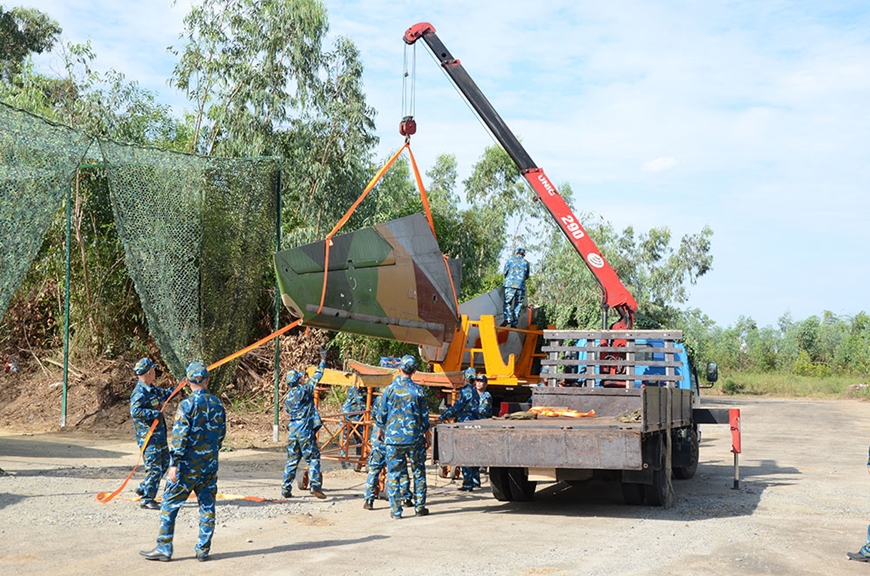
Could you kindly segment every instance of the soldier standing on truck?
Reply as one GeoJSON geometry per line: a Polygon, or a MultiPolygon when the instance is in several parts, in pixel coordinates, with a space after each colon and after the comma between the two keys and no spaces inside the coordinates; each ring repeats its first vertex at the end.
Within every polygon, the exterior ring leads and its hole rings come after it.
{"type": "Polygon", "coordinates": [[[320,466],[320,453],[316,439],[316,432],[321,426],[322,422],[314,404],[314,391],[322,376],[325,367],[326,349],[321,347],[321,361],[313,377],[303,383],[304,373],[291,369],[284,378],[290,388],[285,399],[284,409],[289,414],[287,456],[282,487],[282,495],[286,498],[292,497],[292,486],[300,459],[304,458],[309,464],[310,493],[320,500],[326,498],[322,491],[322,476],[320,466]]]}
{"type": "Polygon", "coordinates": [[[507,260],[503,272],[505,277],[504,286],[504,320],[501,326],[517,327],[520,312],[525,302],[526,286],[526,281],[529,277],[530,266],[525,257],[525,249],[520,247],[515,250],[515,255],[507,260]]]}
{"type": "MultiPolygon", "coordinates": [[[[453,418],[457,422],[465,422],[479,419],[479,395],[475,386],[476,372],[475,368],[469,367],[464,372],[465,383],[452,406],[439,416],[438,422],[453,418]]],[[[471,492],[475,487],[480,488],[479,467],[462,467],[463,482],[459,490],[471,492]]]]}
{"type": "Polygon", "coordinates": [[[136,489],[136,493],[141,496],[140,507],[147,509],[160,510],[160,505],[155,501],[161,480],[169,466],[170,457],[167,441],[166,423],[160,408],[170,397],[172,390],[159,387],[154,384],[156,377],[156,364],[147,357],[139,359],[132,370],[139,377],[130,398],[130,408],[138,444],[141,450],[154,419],[158,421],[144,450],[143,457],[146,476],[136,489]]]}
{"type": "Polygon", "coordinates": [[[425,470],[426,448],[426,435],[429,430],[429,413],[426,392],[409,378],[418,369],[414,356],[406,355],[400,359],[399,374],[384,390],[380,406],[375,416],[375,420],[386,448],[386,456],[388,473],[387,484],[392,518],[399,520],[402,516],[402,495],[400,487],[401,470],[410,462],[414,479],[415,515],[420,516],[428,515],[429,511],[426,507],[427,488],[425,470]]]}

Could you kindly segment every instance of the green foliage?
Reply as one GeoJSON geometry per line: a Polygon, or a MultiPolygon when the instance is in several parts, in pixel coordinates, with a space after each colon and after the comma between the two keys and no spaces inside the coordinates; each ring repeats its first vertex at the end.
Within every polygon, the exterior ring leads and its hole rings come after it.
{"type": "Polygon", "coordinates": [[[251,156],[270,155],[276,152],[272,138],[294,116],[293,112],[305,106],[312,100],[320,82],[318,74],[322,60],[321,44],[327,29],[327,17],[324,5],[316,0],[237,0],[230,2],[215,0],[203,0],[193,6],[184,20],[186,43],[181,49],[172,49],[180,58],[174,70],[172,83],[185,92],[194,104],[196,117],[190,151],[209,155],[217,153],[227,156],[251,156]]]}
{"type": "MultiPolygon", "coordinates": [[[[731,374],[723,381],[721,392],[727,394],[741,394],[759,396],[802,398],[825,398],[832,399],[855,398],[868,398],[867,382],[851,376],[802,376],[786,373],[760,373],[751,371],[731,374]]],[[[707,393],[715,394],[718,388],[714,388],[707,393]]]]}
{"type": "Polygon", "coordinates": [[[830,367],[822,363],[814,363],[811,361],[809,353],[805,350],[801,350],[793,368],[794,374],[802,376],[823,377],[829,376],[832,373],[830,367]]]}
{"type": "Polygon", "coordinates": [[[744,389],[744,384],[737,382],[731,378],[726,378],[722,386],[722,391],[726,394],[730,395],[742,393],[744,389]]]}
{"type": "MultiPolygon", "coordinates": [[[[329,51],[321,46],[328,27],[325,7],[318,0],[240,0],[229,3],[205,0],[194,7],[185,19],[185,46],[173,50],[180,56],[171,83],[185,91],[196,109],[191,119],[190,150],[210,155],[239,156],[277,155],[283,158],[282,220],[285,248],[323,239],[362,191],[373,170],[369,157],[377,141],[374,135],[374,111],[366,104],[362,84],[362,66],[356,46],[346,38],[338,38],[329,51]]],[[[364,204],[347,225],[348,232],[363,225],[375,212],[371,204],[364,204]]]]}
{"type": "Polygon", "coordinates": [[[449,256],[461,260],[463,272],[459,296],[461,302],[491,289],[487,284],[487,278],[498,272],[499,256],[502,246],[497,240],[499,236],[497,231],[493,231],[492,222],[488,220],[487,212],[477,207],[462,210],[456,190],[457,163],[454,155],[442,155],[437,158],[434,166],[426,174],[430,180],[428,191],[433,218],[442,251],[449,256]]]}
{"type": "MultiPolygon", "coordinates": [[[[760,329],[751,318],[740,317],[735,325],[724,329],[713,327],[709,328],[705,345],[705,358],[716,361],[725,369],[743,372],[776,372],[801,376],[824,377],[831,375],[844,375],[867,376],[870,372],[870,326],[866,312],[861,312],[853,317],[839,317],[826,310],[821,316],[814,316],[795,323],[788,314],[781,317],[776,327],[769,326],[760,329]]],[[[700,333],[700,330],[693,330],[693,334],[700,333]]]]}
{"type": "Polygon", "coordinates": [[[480,225],[488,236],[488,241],[500,250],[506,247],[512,248],[523,245],[528,248],[533,246],[533,241],[537,236],[536,230],[541,229],[541,216],[534,201],[534,194],[527,186],[518,168],[502,147],[494,145],[486,148],[482,156],[474,166],[470,177],[463,182],[466,199],[479,214],[480,225]]]}
{"type": "Polygon", "coordinates": [[[15,77],[31,54],[40,54],[51,49],[62,31],[58,23],[52,19],[47,14],[35,9],[18,7],[7,10],[0,4],[0,80],[8,84],[15,77]]]}
{"type": "MultiPolygon", "coordinates": [[[[284,159],[284,203],[283,220],[286,246],[295,246],[323,238],[334,226],[360,195],[376,170],[371,164],[371,152],[378,139],[374,135],[374,111],[366,104],[362,86],[362,67],[356,47],[346,39],[338,39],[333,50],[322,57],[325,80],[302,118],[292,121],[286,130],[276,135],[278,152],[284,159]]],[[[346,226],[346,232],[371,223],[376,202],[368,200],[357,209],[346,226]]]]}
{"type": "Polygon", "coordinates": [[[412,344],[355,335],[348,333],[336,333],[333,341],[339,350],[342,361],[350,359],[377,366],[382,356],[389,357],[400,357],[406,354],[410,354],[419,358],[417,347],[412,344]]]}
{"type": "MultiPolygon", "coordinates": [[[[676,306],[688,300],[688,284],[692,285],[711,268],[712,260],[710,238],[713,232],[706,226],[700,233],[683,237],[676,249],[671,246],[671,232],[666,228],[653,228],[648,232],[637,235],[631,226],[618,233],[611,223],[584,213],[579,219],[612,267],[617,270],[620,278],[639,303],[635,326],[639,329],[672,328],[680,322],[682,313],[676,306]]],[[[550,248],[545,253],[539,269],[532,279],[530,297],[537,304],[547,308],[548,316],[559,327],[596,328],[601,326],[602,291],[599,285],[583,260],[558,228],[553,228],[550,235],[550,248]]]]}

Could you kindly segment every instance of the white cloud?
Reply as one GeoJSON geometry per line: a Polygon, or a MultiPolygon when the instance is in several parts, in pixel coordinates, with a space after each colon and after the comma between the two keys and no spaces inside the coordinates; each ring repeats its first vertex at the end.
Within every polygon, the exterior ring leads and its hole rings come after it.
{"type": "Polygon", "coordinates": [[[644,163],[641,169],[645,172],[660,172],[668,170],[674,167],[677,163],[676,159],[669,157],[659,157],[655,159],[644,163]]]}

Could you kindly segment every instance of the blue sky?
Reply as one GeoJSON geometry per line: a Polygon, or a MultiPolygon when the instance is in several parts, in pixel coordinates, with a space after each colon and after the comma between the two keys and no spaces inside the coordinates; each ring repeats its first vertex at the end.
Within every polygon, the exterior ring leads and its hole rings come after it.
{"type": "MultiPolygon", "coordinates": [[[[402,114],[403,33],[412,23],[430,21],[451,53],[460,60],[536,161],[554,182],[571,184],[576,212],[594,212],[620,228],[668,226],[676,238],[700,231],[705,224],[713,229],[714,268],[692,288],[690,302],[724,327],[747,315],[761,326],[774,325],[785,312],[799,320],[828,310],[842,316],[870,310],[867,222],[870,212],[870,6],[865,2],[712,1],[700,2],[489,1],[328,0],[331,36],[349,36],[361,50],[368,101],[376,109],[381,156],[395,150],[403,143],[396,129],[402,114]]],[[[3,4],[32,6],[48,13],[62,24],[65,41],[92,41],[100,71],[113,67],[159,95],[159,100],[182,111],[185,100],[166,84],[176,59],[165,48],[177,44],[189,1],[139,0],[21,0],[3,4]]],[[[415,157],[425,171],[440,153],[455,153],[463,177],[493,141],[420,43],[417,49],[415,157]]],[[[60,66],[51,56],[38,61],[44,72],[60,66]]]]}

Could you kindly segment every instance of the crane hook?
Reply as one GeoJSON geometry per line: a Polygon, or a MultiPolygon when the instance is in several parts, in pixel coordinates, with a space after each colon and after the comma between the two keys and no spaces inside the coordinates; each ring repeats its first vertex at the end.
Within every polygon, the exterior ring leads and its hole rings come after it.
{"type": "Polygon", "coordinates": [[[416,133],[416,122],[413,116],[404,116],[399,125],[399,132],[401,135],[406,137],[406,141],[410,139],[410,136],[416,133]]]}

